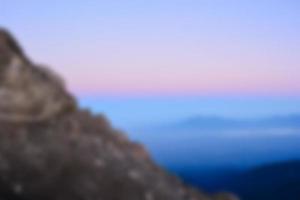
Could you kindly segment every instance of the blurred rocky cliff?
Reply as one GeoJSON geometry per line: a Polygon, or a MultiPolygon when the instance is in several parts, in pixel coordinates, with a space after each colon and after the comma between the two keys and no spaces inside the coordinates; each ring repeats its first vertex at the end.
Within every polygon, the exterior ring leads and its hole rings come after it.
{"type": "Polygon", "coordinates": [[[113,129],[104,116],[93,116],[87,111],[81,110],[77,107],[75,99],[66,91],[63,81],[55,73],[44,67],[37,65],[30,61],[12,36],[6,30],[0,30],[0,200],[214,200],[236,200],[234,196],[225,193],[211,196],[184,185],[179,179],[170,175],[154,163],[141,145],[130,142],[120,131],[113,129]]]}

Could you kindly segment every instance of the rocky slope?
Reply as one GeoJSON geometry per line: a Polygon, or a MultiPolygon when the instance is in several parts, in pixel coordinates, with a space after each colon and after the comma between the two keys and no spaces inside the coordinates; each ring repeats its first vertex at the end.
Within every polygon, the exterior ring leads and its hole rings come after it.
{"type": "Polygon", "coordinates": [[[185,186],[179,179],[170,175],[154,164],[148,154],[141,145],[130,142],[120,131],[113,129],[104,116],[93,116],[87,111],[79,110],[73,97],[66,91],[63,83],[57,75],[43,67],[36,65],[27,59],[25,54],[16,42],[6,30],[0,30],[0,200],[214,200],[236,200],[234,196],[227,194],[219,194],[210,196],[185,186]]]}

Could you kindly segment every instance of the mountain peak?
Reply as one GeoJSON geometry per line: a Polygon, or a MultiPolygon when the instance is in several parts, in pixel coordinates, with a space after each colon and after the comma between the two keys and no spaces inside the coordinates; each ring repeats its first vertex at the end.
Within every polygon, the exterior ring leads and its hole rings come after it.
{"type": "Polygon", "coordinates": [[[83,111],[77,107],[74,99],[67,91],[60,77],[48,69],[28,61],[18,44],[8,32],[1,30],[0,35],[0,160],[0,199],[7,200],[36,200],[40,199],[47,200],[173,200],[236,200],[232,195],[223,194],[213,197],[186,186],[180,180],[164,171],[153,162],[147,152],[141,145],[131,142],[119,131],[113,128],[104,116],[94,116],[88,111],[83,111]]]}
{"type": "Polygon", "coordinates": [[[60,77],[50,70],[38,65],[32,64],[26,56],[18,43],[10,33],[4,29],[0,29],[0,121],[15,122],[30,122],[43,121],[75,108],[76,104],[73,98],[65,89],[64,84],[60,77]]]}
{"type": "Polygon", "coordinates": [[[16,41],[14,37],[6,30],[2,28],[0,28],[0,65],[4,65],[9,63],[14,57],[18,57],[18,58],[23,60],[23,61],[27,60],[25,56],[23,51],[16,41]]]}

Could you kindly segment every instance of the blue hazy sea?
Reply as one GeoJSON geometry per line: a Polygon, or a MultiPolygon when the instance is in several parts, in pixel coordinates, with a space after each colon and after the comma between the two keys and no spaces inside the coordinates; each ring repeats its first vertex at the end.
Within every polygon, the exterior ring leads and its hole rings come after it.
{"type": "Polygon", "coordinates": [[[111,97],[89,96],[80,98],[80,105],[84,108],[89,108],[96,114],[105,114],[110,120],[113,126],[126,132],[130,139],[144,144],[156,162],[173,173],[178,175],[190,184],[211,191],[227,190],[235,193],[247,200],[274,199],[288,199],[293,200],[299,198],[300,176],[300,103],[299,98],[235,97],[227,98],[213,97],[111,97]]]}

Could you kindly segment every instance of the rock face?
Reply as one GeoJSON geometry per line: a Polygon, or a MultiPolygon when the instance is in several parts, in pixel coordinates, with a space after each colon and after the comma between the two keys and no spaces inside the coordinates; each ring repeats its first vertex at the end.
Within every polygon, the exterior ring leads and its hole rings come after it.
{"type": "Polygon", "coordinates": [[[210,196],[185,186],[175,177],[170,175],[153,163],[148,154],[141,145],[130,142],[120,131],[113,129],[104,116],[93,116],[87,111],[83,111],[76,107],[76,103],[72,96],[68,94],[60,78],[52,72],[30,62],[12,37],[5,31],[1,29],[0,34],[0,178],[0,200],[214,200],[236,200],[232,195],[222,194],[210,196]]]}
{"type": "Polygon", "coordinates": [[[74,99],[65,91],[63,82],[59,77],[49,70],[40,66],[37,66],[29,62],[21,49],[7,31],[0,30],[0,121],[31,122],[43,121],[60,114],[67,110],[71,110],[76,107],[74,99]]]}

